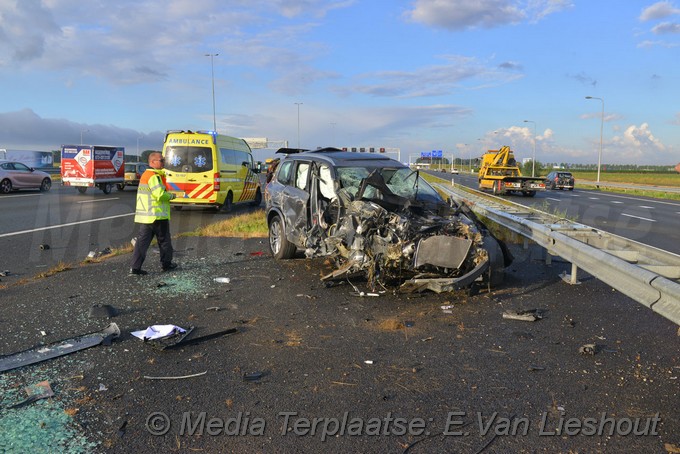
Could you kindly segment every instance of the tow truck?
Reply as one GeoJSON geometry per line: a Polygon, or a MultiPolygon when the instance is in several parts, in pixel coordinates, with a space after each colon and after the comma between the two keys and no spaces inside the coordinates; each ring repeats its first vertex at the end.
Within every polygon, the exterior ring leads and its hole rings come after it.
{"type": "Polygon", "coordinates": [[[503,146],[498,150],[489,150],[482,157],[482,164],[478,174],[479,190],[491,190],[494,195],[501,195],[513,193],[520,193],[525,196],[534,197],[537,191],[546,191],[543,177],[531,177],[523,176],[512,151],[509,146],[503,146]]]}

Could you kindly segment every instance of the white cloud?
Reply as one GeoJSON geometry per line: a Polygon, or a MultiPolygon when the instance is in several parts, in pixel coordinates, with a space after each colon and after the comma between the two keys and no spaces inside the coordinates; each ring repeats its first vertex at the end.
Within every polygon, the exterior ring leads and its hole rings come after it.
{"type": "Polygon", "coordinates": [[[538,21],[551,14],[556,13],[572,6],[571,0],[531,0],[527,2],[512,0],[416,0],[414,8],[406,13],[406,17],[412,21],[456,31],[472,28],[493,28],[510,24],[516,24],[525,20],[538,21]]]}
{"type": "Polygon", "coordinates": [[[672,3],[665,1],[661,1],[663,2],[658,2],[644,9],[641,14],[639,18],[640,21],[645,21],[662,19],[672,15],[678,14],[680,13],[680,9],[674,7],[672,3]]]}
{"type": "Polygon", "coordinates": [[[652,32],[656,34],[676,34],[680,33],[680,24],[676,23],[664,22],[657,25],[652,28],[652,32]]]}

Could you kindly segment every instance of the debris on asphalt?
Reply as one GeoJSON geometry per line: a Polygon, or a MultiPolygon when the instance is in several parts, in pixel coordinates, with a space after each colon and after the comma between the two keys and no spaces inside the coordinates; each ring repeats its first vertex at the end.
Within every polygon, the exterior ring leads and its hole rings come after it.
{"type": "Polygon", "coordinates": [[[579,349],[579,353],[585,355],[594,355],[599,352],[599,348],[596,344],[590,343],[591,344],[586,344],[582,345],[579,349]]]}
{"type": "MultiPolygon", "coordinates": [[[[189,331],[185,336],[175,343],[165,346],[161,349],[167,350],[185,347],[186,346],[192,345],[224,336],[238,333],[240,331],[236,328],[232,328],[205,335],[193,338],[188,338],[189,331]]],[[[190,329],[193,330],[193,327],[190,329]]]]}
{"type": "Polygon", "coordinates": [[[503,312],[502,317],[503,319],[507,319],[532,322],[542,319],[543,315],[541,311],[537,309],[530,309],[528,310],[521,310],[517,311],[511,310],[507,310],[503,312]]]}
{"type": "Polygon", "coordinates": [[[540,371],[545,370],[545,367],[538,366],[532,365],[531,364],[528,368],[529,371],[540,371]]]}
{"type": "Polygon", "coordinates": [[[50,245],[48,244],[40,244],[39,248],[41,249],[39,250],[46,250],[50,249],[50,245]]]}
{"type": "Polygon", "coordinates": [[[12,405],[6,408],[13,409],[19,408],[37,401],[46,398],[54,396],[54,394],[48,381],[45,380],[30,386],[25,387],[25,391],[28,397],[24,400],[12,405]]]}
{"type": "Polygon", "coordinates": [[[251,382],[260,380],[263,376],[264,374],[261,372],[252,372],[250,373],[245,373],[243,376],[243,381],[251,382]]]}
{"type": "Polygon", "coordinates": [[[227,283],[227,284],[231,282],[230,278],[226,277],[217,277],[213,279],[213,280],[218,283],[227,283]]]}
{"type": "Polygon", "coordinates": [[[204,310],[207,311],[213,311],[217,312],[221,310],[222,310],[222,308],[217,306],[212,306],[214,307],[209,307],[204,310]]]}
{"type": "Polygon", "coordinates": [[[43,345],[19,352],[4,356],[0,360],[0,372],[6,371],[40,362],[69,354],[81,350],[102,344],[105,345],[110,345],[112,340],[120,336],[120,330],[115,323],[111,323],[108,327],[98,332],[81,335],[47,345],[43,345]]]}
{"type": "Polygon", "coordinates": [[[370,365],[374,364],[373,360],[365,360],[364,363],[370,365]]]}
{"type": "Polygon", "coordinates": [[[443,313],[451,314],[453,313],[452,308],[453,310],[454,306],[453,304],[444,304],[446,305],[441,305],[440,308],[441,308],[443,313]]]}
{"type": "Polygon", "coordinates": [[[132,335],[144,341],[160,339],[169,337],[178,334],[184,333],[187,331],[185,329],[175,325],[169,324],[164,325],[154,325],[150,326],[145,330],[134,331],[130,333],[132,335]]]}
{"type": "Polygon", "coordinates": [[[106,304],[95,304],[90,308],[89,313],[89,317],[102,318],[111,318],[117,316],[118,312],[112,305],[106,304]]]}
{"type": "Polygon", "coordinates": [[[11,274],[9,270],[5,270],[1,272],[0,271],[0,276],[4,277],[9,276],[11,275],[9,274],[11,274]]]}
{"type": "Polygon", "coordinates": [[[145,379],[152,380],[176,380],[183,379],[192,378],[204,375],[208,372],[206,371],[200,373],[182,376],[172,376],[162,377],[150,376],[146,376],[142,377],[145,379]]]}

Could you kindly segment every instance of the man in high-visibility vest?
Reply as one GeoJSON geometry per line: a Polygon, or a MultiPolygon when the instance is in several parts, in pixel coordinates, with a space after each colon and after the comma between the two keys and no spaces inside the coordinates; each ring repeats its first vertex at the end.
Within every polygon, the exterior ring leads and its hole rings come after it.
{"type": "Polygon", "coordinates": [[[170,205],[169,201],[175,198],[175,194],[166,191],[166,177],[163,169],[164,159],[160,152],[154,152],[149,155],[149,168],[142,174],[138,188],[136,202],[136,208],[134,221],[138,224],[138,234],[133,253],[130,272],[131,275],[144,275],[149,274],[142,267],[148,249],[154,236],[157,238],[160,254],[160,259],[163,271],[173,271],[178,265],[172,261],[173,253],[169,223],[170,217],[170,205]]]}

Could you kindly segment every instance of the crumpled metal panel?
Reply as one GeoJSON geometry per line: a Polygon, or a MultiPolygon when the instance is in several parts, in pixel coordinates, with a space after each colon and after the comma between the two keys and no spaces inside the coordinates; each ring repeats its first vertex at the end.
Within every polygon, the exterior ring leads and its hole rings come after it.
{"type": "Polygon", "coordinates": [[[451,236],[441,235],[435,235],[419,241],[414,258],[414,267],[418,268],[424,265],[429,265],[451,269],[459,268],[467,257],[473,242],[468,239],[451,236]]]}

